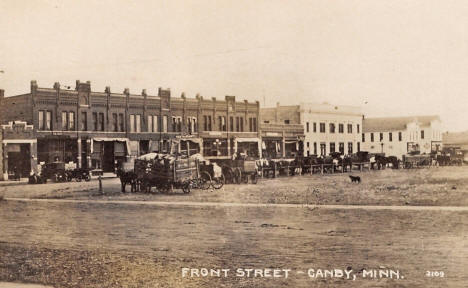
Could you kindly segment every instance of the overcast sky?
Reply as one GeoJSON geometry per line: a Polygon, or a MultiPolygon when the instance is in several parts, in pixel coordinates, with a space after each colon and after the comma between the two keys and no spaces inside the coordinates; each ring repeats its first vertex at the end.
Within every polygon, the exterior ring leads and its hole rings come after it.
{"type": "Polygon", "coordinates": [[[151,95],[156,95],[158,87],[171,88],[174,97],[184,91],[189,98],[199,93],[205,97],[223,98],[227,95],[235,95],[241,99],[259,100],[263,106],[273,106],[277,102],[288,105],[303,102],[325,102],[361,106],[366,116],[392,116],[426,114],[439,114],[447,131],[468,130],[468,1],[430,0],[377,1],[373,0],[275,1],[271,0],[193,1],[61,1],[55,0],[29,1],[0,0],[0,71],[0,87],[6,90],[7,96],[28,92],[30,80],[37,80],[40,87],[51,87],[55,81],[74,87],[75,80],[92,81],[92,90],[103,91],[105,86],[111,86],[112,92],[122,92],[125,87],[138,94],[145,87],[151,95]]]}

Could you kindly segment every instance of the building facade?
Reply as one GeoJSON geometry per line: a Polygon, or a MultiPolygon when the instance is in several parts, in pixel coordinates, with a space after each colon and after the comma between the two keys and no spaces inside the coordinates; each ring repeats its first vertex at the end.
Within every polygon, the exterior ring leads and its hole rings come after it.
{"type": "Polygon", "coordinates": [[[464,156],[464,161],[468,163],[468,132],[445,132],[447,133],[443,133],[442,137],[443,145],[444,148],[452,148],[459,149],[463,152],[464,156]]]}
{"type": "Polygon", "coordinates": [[[304,127],[300,122],[300,118],[298,106],[280,106],[279,102],[275,108],[264,108],[260,109],[261,121],[262,151],[265,158],[277,159],[282,158],[293,158],[297,155],[304,154],[304,127]]]}
{"type": "Polygon", "coordinates": [[[3,129],[0,128],[0,181],[4,180],[3,169],[3,155],[3,129]]]}
{"type": "MultiPolygon", "coordinates": [[[[81,82],[77,80],[75,90],[63,89],[58,82],[51,88],[38,87],[36,81],[31,81],[30,93],[6,98],[2,89],[0,96],[0,123],[6,125],[4,130],[16,129],[19,133],[4,133],[4,157],[3,164],[13,163],[9,155],[18,149],[18,144],[30,143],[29,150],[25,150],[35,162],[28,166],[24,159],[21,169],[32,173],[38,163],[46,163],[55,161],[74,162],[80,167],[95,169],[101,169],[105,172],[113,172],[117,163],[150,152],[200,153],[211,158],[228,158],[238,149],[250,148],[246,143],[257,143],[257,149],[248,153],[259,154],[259,103],[240,102],[233,96],[226,96],[224,100],[206,99],[199,95],[195,98],[186,98],[184,94],[179,97],[172,97],[169,89],[159,89],[157,96],[147,95],[146,89],[139,94],[131,94],[128,88],[121,93],[113,93],[108,86],[104,92],[91,91],[91,82],[81,82]],[[23,124],[24,129],[16,128],[23,124]]],[[[10,168],[4,164],[3,170],[7,176],[10,168]]]]}
{"type": "Polygon", "coordinates": [[[363,149],[372,153],[385,153],[386,156],[396,156],[401,160],[402,156],[410,152],[417,151],[422,154],[440,150],[442,145],[442,133],[441,122],[439,116],[416,116],[412,117],[396,117],[374,118],[365,118],[363,121],[363,131],[362,136],[363,149]]]}
{"type": "Polygon", "coordinates": [[[303,142],[304,146],[302,150],[305,156],[314,155],[328,155],[333,152],[340,152],[343,154],[351,154],[361,150],[360,139],[363,116],[359,107],[343,106],[338,106],[325,103],[321,104],[311,103],[301,103],[300,105],[288,106],[282,106],[278,103],[276,107],[272,108],[262,108],[262,123],[300,124],[303,128],[304,134],[304,138],[303,142]]]}

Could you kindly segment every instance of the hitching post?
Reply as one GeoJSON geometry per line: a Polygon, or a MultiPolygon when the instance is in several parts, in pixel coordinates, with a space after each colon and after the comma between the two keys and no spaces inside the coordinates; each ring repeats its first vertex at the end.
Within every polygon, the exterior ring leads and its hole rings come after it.
{"type": "Polygon", "coordinates": [[[102,179],[101,175],[98,176],[99,186],[99,192],[102,193],[103,192],[102,187],[102,179]]]}

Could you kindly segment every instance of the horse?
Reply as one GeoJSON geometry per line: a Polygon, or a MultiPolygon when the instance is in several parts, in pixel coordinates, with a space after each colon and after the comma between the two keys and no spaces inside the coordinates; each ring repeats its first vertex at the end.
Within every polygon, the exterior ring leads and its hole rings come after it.
{"type": "Polygon", "coordinates": [[[131,192],[135,192],[139,191],[138,178],[136,173],[132,171],[124,171],[120,169],[117,170],[117,175],[119,178],[121,182],[121,192],[125,193],[126,191],[126,186],[128,183],[131,187],[131,192]]]}

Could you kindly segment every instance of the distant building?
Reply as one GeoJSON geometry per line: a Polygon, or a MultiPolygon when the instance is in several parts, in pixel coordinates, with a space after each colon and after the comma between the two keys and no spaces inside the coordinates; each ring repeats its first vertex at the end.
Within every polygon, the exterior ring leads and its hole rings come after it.
{"type": "Polygon", "coordinates": [[[451,132],[443,133],[442,138],[443,147],[454,148],[459,149],[464,152],[464,160],[468,162],[468,131],[466,132],[451,132]]]}
{"type": "Polygon", "coordinates": [[[3,169],[3,131],[0,126],[0,181],[4,180],[3,169]]]}
{"type": "Polygon", "coordinates": [[[363,121],[362,143],[363,149],[372,153],[384,153],[388,156],[395,156],[400,158],[409,152],[418,151],[422,154],[425,153],[430,153],[441,149],[442,139],[441,122],[439,116],[413,116],[411,117],[395,117],[373,118],[365,118],[363,121]]]}
{"type": "Polygon", "coordinates": [[[261,124],[260,123],[262,142],[262,152],[264,157],[273,159],[282,158],[293,158],[304,153],[304,127],[300,122],[300,118],[298,106],[280,106],[278,103],[277,106],[273,108],[260,108],[261,124]]]}
{"type": "Polygon", "coordinates": [[[332,152],[340,152],[343,154],[351,154],[361,150],[360,141],[360,136],[362,132],[362,113],[360,107],[333,105],[326,103],[321,104],[313,103],[301,103],[300,105],[286,106],[281,106],[278,104],[273,108],[261,108],[261,115],[262,123],[279,123],[293,125],[301,124],[304,130],[303,151],[304,155],[328,155],[332,152]]]}
{"type": "Polygon", "coordinates": [[[0,124],[3,124],[3,169],[4,175],[11,173],[13,168],[20,170],[21,177],[26,177],[36,169],[38,163],[46,163],[55,161],[74,162],[80,167],[95,169],[101,169],[105,172],[113,172],[118,162],[127,160],[149,152],[174,152],[169,150],[176,146],[179,153],[200,153],[209,158],[228,158],[239,149],[253,155],[260,155],[259,106],[259,102],[237,101],[235,96],[226,96],[224,100],[205,99],[201,96],[187,99],[183,93],[180,97],[171,97],[171,90],[159,88],[157,96],[149,96],[144,89],[140,94],[131,94],[128,88],[122,93],[112,93],[109,86],[102,92],[91,91],[91,82],[81,82],[77,79],[75,89],[63,88],[56,82],[52,88],[38,87],[36,81],[31,81],[30,93],[4,98],[4,91],[0,89],[0,124]]]}

